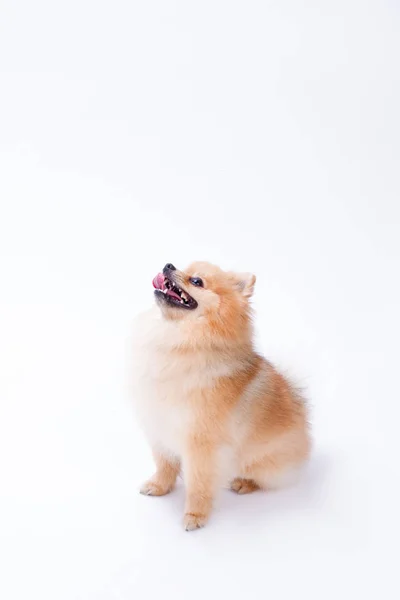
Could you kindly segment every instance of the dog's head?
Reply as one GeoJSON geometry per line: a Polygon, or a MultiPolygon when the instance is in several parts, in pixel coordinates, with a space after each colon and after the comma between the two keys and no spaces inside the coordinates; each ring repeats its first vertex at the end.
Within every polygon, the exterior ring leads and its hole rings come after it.
{"type": "Polygon", "coordinates": [[[249,319],[250,309],[249,300],[253,293],[256,277],[249,273],[241,273],[225,272],[218,267],[206,262],[195,262],[184,271],[180,271],[170,263],[166,264],[162,272],[153,279],[156,300],[165,318],[175,320],[208,323],[211,327],[221,328],[225,333],[230,328],[232,332],[242,325],[249,319]]]}

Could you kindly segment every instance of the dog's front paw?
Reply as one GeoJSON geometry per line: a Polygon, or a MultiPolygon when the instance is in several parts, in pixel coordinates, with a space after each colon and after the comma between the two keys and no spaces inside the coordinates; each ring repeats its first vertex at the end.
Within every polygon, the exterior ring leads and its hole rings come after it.
{"type": "Polygon", "coordinates": [[[162,496],[168,494],[171,490],[171,489],[160,484],[152,480],[149,480],[144,483],[140,489],[140,493],[144,495],[151,496],[162,496]]]}
{"type": "Polygon", "coordinates": [[[204,527],[207,521],[207,517],[203,514],[195,513],[185,513],[184,518],[184,527],[186,531],[190,531],[204,527]]]}

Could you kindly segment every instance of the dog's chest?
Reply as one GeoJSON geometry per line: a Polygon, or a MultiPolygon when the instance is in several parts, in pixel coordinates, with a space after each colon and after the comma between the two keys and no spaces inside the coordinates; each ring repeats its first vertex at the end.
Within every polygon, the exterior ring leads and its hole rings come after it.
{"type": "Polygon", "coordinates": [[[188,432],[191,422],[190,410],[185,404],[183,399],[180,395],[178,389],[174,390],[173,386],[168,390],[161,386],[156,384],[146,388],[144,392],[141,396],[138,403],[138,415],[142,426],[151,444],[156,447],[159,446],[177,456],[181,456],[186,436],[188,432]]]}
{"type": "Polygon", "coordinates": [[[192,387],[192,381],[189,374],[185,372],[184,365],[174,361],[168,353],[165,356],[149,347],[142,347],[141,351],[140,360],[136,362],[136,369],[134,398],[139,421],[152,446],[160,448],[181,457],[186,438],[194,420],[193,408],[190,402],[190,391],[192,387]]]}
{"type": "Polygon", "coordinates": [[[201,404],[201,399],[207,395],[207,390],[212,388],[219,377],[230,373],[229,365],[219,362],[199,353],[187,355],[176,350],[176,344],[167,345],[166,340],[176,341],[176,331],[170,326],[154,319],[151,313],[142,320],[134,338],[133,359],[134,400],[139,421],[152,446],[161,448],[177,456],[182,456],[187,437],[197,426],[200,414],[204,413],[204,408],[201,404]]]}

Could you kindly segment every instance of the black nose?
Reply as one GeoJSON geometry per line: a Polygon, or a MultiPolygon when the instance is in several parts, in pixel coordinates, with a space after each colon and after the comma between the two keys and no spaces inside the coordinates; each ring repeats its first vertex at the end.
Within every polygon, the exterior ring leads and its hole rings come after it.
{"type": "Polygon", "coordinates": [[[173,271],[177,269],[176,268],[173,264],[169,263],[167,263],[164,268],[165,270],[169,270],[173,271]]]}

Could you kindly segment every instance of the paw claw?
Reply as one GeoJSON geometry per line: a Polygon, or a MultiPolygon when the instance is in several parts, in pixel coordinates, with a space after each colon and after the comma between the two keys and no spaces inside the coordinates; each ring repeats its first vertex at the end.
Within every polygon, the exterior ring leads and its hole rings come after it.
{"type": "Polygon", "coordinates": [[[140,489],[140,494],[150,496],[161,496],[169,493],[170,489],[165,489],[161,486],[158,484],[152,481],[148,481],[144,483],[140,489]]]}
{"type": "Polygon", "coordinates": [[[203,528],[206,523],[207,519],[204,515],[198,514],[186,513],[184,517],[184,527],[186,531],[192,531],[196,529],[203,528]]]}

